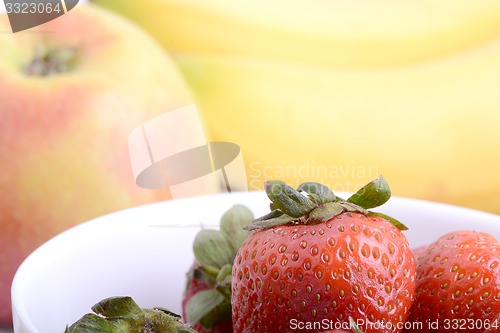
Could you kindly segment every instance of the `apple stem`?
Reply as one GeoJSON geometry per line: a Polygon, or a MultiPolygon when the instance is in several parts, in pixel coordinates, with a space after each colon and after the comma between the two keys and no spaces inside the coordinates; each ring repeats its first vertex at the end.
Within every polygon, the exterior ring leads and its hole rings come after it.
{"type": "Polygon", "coordinates": [[[69,72],[75,65],[77,52],[76,48],[67,48],[55,50],[42,51],[39,47],[35,51],[35,55],[32,60],[24,69],[24,73],[29,76],[34,76],[45,77],[67,72],[69,72]]]}

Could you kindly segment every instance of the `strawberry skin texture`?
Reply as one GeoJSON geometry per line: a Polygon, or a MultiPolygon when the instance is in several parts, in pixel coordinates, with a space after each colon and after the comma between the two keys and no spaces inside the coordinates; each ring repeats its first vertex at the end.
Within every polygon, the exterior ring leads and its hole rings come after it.
{"type": "MultiPolygon", "coordinates": [[[[186,305],[189,300],[192,296],[198,292],[205,290],[210,289],[209,285],[201,281],[194,278],[190,280],[186,290],[185,290],[182,301],[182,316],[185,320],[187,318],[186,311],[186,305]]],[[[193,327],[193,329],[194,329],[200,333],[207,333],[209,332],[204,329],[203,329],[200,323],[196,323],[193,327]]]]}
{"type": "MultiPolygon", "coordinates": [[[[398,324],[405,321],[412,303],[416,284],[416,263],[408,243],[401,231],[382,218],[352,212],[343,212],[324,223],[307,225],[286,225],[252,232],[237,253],[233,268],[232,292],[233,328],[235,333],[296,332],[290,327],[291,320],[306,322],[319,322],[324,319],[336,322],[347,322],[349,317],[373,322],[398,324]]],[[[360,327],[364,333],[401,332],[385,325],[387,329],[360,327]]],[[[303,330],[309,332],[323,332],[325,328],[317,330],[303,330]]]]}
{"type": "MultiPolygon", "coordinates": [[[[213,288],[208,284],[203,281],[199,280],[193,277],[189,282],[189,283],[184,293],[182,301],[182,316],[185,320],[187,318],[186,309],[186,305],[192,296],[199,292],[205,290],[213,288]]],[[[211,330],[204,329],[200,323],[196,323],[192,328],[200,333],[232,333],[232,323],[229,321],[218,322],[211,330]]],[[[192,266],[196,266],[196,262],[195,264],[192,266]]]]}
{"type": "MultiPolygon", "coordinates": [[[[424,322],[423,328],[419,332],[500,332],[500,245],[494,237],[485,233],[470,231],[459,231],[444,235],[430,245],[417,256],[417,287],[414,302],[409,319],[410,322],[424,322]],[[426,324],[427,320],[438,323],[442,326],[436,329],[426,324]],[[453,324],[457,323],[457,327],[445,327],[453,324]],[[473,326],[474,322],[483,326],[473,326]],[[497,327],[487,327],[493,325],[497,327]]],[[[416,330],[409,330],[405,332],[418,332],[416,330]]]]}

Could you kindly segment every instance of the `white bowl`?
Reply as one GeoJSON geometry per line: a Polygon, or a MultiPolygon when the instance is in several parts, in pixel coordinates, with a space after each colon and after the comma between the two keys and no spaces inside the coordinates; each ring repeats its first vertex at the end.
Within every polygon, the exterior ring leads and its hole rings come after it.
{"type": "MultiPolygon", "coordinates": [[[[193,260],[191,242],[201,226],[216,228],[221,215],[234,204],[241,203],[247,206],[258,216],[268,213],[269,201],[263,192],[225,194],[177,200],[139,207],[107,215],[75,227],[57,236],[42,246],[26,259],[17,272],[12,287],[12,299],[15,333],[52,333],[63,332],[66,325],[78,320],[83,314],[90,312],[90,307],[101,299],[111,296],[126,295],[132,296],[142,307],[162,306],[179,313],[186,272],[193,260]]],[[[394,216],[404,222],[411,229],[405,233],[413,248],[429,243],[441,235],[453,230],[471,229],[490,233],[500,240],[500,216],[447,205],[395,197],[383,206],[375,210],[394,216]]]]}

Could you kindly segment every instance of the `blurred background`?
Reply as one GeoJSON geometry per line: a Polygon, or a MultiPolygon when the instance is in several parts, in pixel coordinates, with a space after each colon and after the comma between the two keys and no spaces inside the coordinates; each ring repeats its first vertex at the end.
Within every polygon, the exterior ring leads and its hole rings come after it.
{"type": "MultiPolygon", "coordinates": [[[[330,0],[269,0],[263,1],[181,0],[94,0],[92,5],[82,4],[65,15],[35,29],[12,34],[5,16],[0,21],[0,161],[3,170],[0,177],[0,321],[8,328],[11,322],[9,287],[16,268],[29,253],[51,237],[76,224],[119,209],[171,198],[167,190],[146,190],[136,186],[131,169],[127,141],[129,134],[149,119],[182,106],[196,103],[206,141],[232,142],[241,148],[247,180],[232,190],[260,190],[265,179],[282,179],[295,186],[305,181],[320,181],[336,191],[352,191],[383,173],[395,195],[447,203],[500,214],[500,2],[496,0],[432,1],[361,0],[354,2],[330,0]]],[[[215,193],[225,189],[217,182],[207,182],[204,188],[192,188],[188,195],[215,193]]],[[[164,145],[178,146],[175,137],[164,145]]]]}
{"type": "Polygon", "coordinates": [[[245,159],[249,187],[254,190],[262,188],[264,179],[281,178],[295,185],[306,179],[319,180],[338,190],[350,191],[383,173],[396,195],[439,201],[500,213],[500,177],[497,165],[500,154],[500,118],[499,65],[500,3],[496,1],[463,1],[452,5],[445,1],[359,1],[352,3],[341,1],[316,1],[312,4],[301,1],[239,1],[229,4],[224,1],[179,1],[149,0],[144,2],[96,0],[98,4],[115,11],[136,22],[158,40],[174,59],[192,91],[211,139],[234,142],[240,145],[245,159]]]}

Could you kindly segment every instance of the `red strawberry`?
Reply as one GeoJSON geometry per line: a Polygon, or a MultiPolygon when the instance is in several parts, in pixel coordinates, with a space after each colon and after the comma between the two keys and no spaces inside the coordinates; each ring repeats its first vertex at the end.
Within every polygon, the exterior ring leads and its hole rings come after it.
{"type": "Polygon", "coordinates": [[[224,214],[221,219],[220,230],[201,230],[197,235],[194,241],[193,248],[196,262],[187,274],[187,281],[182,303],[183,318],[196,330],[201,333],[232,333],[230,297],[231,299],[231,278],[232,266],[237,250],[249,232],[242,229],[254,219],[252,213],[245,207],[241,205],[236,205],[224,214]]]}
{"type": "Polygon", "coordinates": [[[297,191],[279,181],[266,182],[265,189],[272,202],[272,212],[252,224],[248,229],[254,229],[238,252],[234,263],[232,286],[233,328],[235,333],[291,332],[295,331],[320,332],[330,328],[312,324],[345,323],[350,316],[357,322],[364,320],[367,324],[360,327],[365,333],[402,332],[399,326],[405,321],[413,300],[415,285],[415,260],[406,238],[395,225],[405,229],[401,223],[385,215],[365,210],[385,203],[391,195],[386,181],[381,177],[363,188],[347,200],[339,199],[325,186],[315,183],[302,184],[297,191]],[[308,192],[308,196],[302,195],[300,191],[308,192]]]}
{"type": "Polygon", "coordinates": [[[492,236],[484,233],[471,231],[458,231],[444,235],[426,248],[417,259],[417,286],[414,303],[408,322],[423,323],[422,328],[405,331],[408,332],[500,332],[500,243],[492,236]]]}
{"type": "MultiPolygon", "coordinates": [[[[210,280],[204,272],[199,264],[195,263],[188,274],[189,275],[188,281],[182,302],[182,317],[187,318],[186,306],[189,301],[193,296],[201,291],[213,289],[214,282],[210,280]]],[[[213,324],[212,328],[204,328],[200,322],[197,322],[192,325],[193,329],[200,333],[232,333],[232,324],[228,314],[226,314],[226,319],[222,315],[218,315],[220,320],[213,324]]]]}
{"type": "MultiPolygon", "coordinates": [[[[188,274],[188,279],[182,302],[182,316],[185,320],[187,317],[186,306],[189,300],[196,294],[204,290],[212,289],[211,283],[207,276],[206,276],[198,263],[194,263],[188,274]]],[[[200,333],[207,333],[211,331],[203,329],[202,325],[198,322],[191,326],[200,333]]]]}

